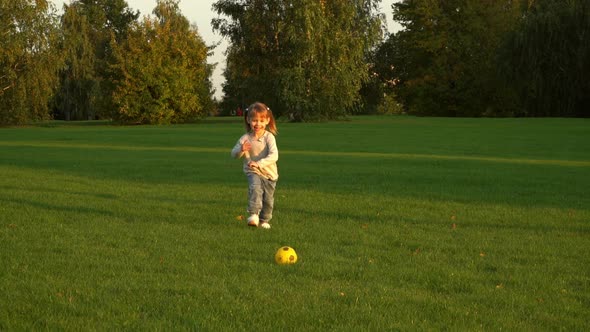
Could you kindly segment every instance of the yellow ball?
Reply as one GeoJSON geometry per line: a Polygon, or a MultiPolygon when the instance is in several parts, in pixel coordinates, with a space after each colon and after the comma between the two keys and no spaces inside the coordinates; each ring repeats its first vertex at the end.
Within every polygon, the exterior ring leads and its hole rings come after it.
{"type": "Polygon", "coordinates": [[[286,246],[284,246],[280,248],[276,251],[275,258],[276,263],[282,265],[293,264],[297,262],[297,255],[294,249],[290,247],[286,246]]]}

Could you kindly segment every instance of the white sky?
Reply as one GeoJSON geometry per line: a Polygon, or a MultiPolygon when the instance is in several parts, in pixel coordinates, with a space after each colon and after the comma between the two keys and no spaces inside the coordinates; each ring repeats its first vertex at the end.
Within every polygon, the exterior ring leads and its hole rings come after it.
{"type": "MultiPolygon", "coordinates": [[[[224,52],[227,46],[227,41],[223,40],[222,36],[214,33],[211,27],[211,20],[218,16],[212,9],[212,4],[218,0],[180,0],[179,7],[183,15],[192,23],[197,25],[199,33],[207,45],[212,45],[222,42],[214,51],[212,56],[208,60],[209,63],[218,63],[212,77],[213,87],[216,89],[215,96],[220,100],[223,94],[221,85],[224,81],[222,74],[225,67],[225,57],[224,52]]],[[[127,0],[129,7],[140,12],[140,17],[144,15],[151,15],[156,4],[156,0],[127,0]]],[[[392,15],[391,4],[400,0],[382,0],[381,5],[381,9],[387,18],[387,23],[390,32],[398,29],[399,25],[393,24],[392,15]]],[[[70,0],[51,0],[56,6],[61,11],[63,3],[70,3],[70,0]]]]}

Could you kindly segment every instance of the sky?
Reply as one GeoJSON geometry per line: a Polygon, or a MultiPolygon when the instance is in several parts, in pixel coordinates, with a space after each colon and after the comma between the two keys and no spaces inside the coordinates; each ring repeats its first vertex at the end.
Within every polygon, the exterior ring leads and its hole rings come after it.
{"type": "MultiPolygon", "coordinates": [[[[225,67],[225,57],[224,53],[227,46],[227,41],[220,35],[213,32],[211,26],[211,20],[218,16],[212,9],[212,4],[218,0],[180,0],[179,5],[181,12],[189,21],[197,26],[199,33],[207,45],[215,45],[221,43],[213,50],[213,55],[209,57],[208,63],[217,63],[216,68],[212,76],[212,80],[213,86],[216,91],[214,95],[217,99],[221,99],[223,94],[221,85],[225,81],[222,74],[225,67]]],[[[140,17],[147,15],[151,15],[156,4],[156,0],[127,0],[129,7],[140,12],[140,17]]],[[[399,0],[382,0],[381,5],[381,11],[386,15],[389,31],[392,32],[400,27],[392,21],[392,15],[391,4],[399,0]]],[[[51,0],[55,5],[60,11],[64,3],[70,3],[70,0],[51,0]]]]}

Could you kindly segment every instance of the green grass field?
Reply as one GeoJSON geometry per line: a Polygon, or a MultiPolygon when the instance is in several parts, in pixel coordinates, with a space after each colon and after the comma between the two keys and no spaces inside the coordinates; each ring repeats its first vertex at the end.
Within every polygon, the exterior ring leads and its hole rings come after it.
{"type": "Polygon", "coordinates": [[[243,131],[238,119],[214,118],[195,125],[125,127],[54,122],[29,128],[0,128],[0,330],[225,330],[292,331],[315,330],[346,331],[421,330],[589,330],[590,310],[590,121],[586,119],[463,119],[396,117],[354,117],[350,121],[310,124],[279,123],[280,172],[272,230],[252,229],[237,218],[245,213],[247,186],[239,161],[230,158],[229,151],[243,131]],[[281,266],[274,263],[274,252],[283,245],[293,246],[300,257],[296,265],[281,266]]]}

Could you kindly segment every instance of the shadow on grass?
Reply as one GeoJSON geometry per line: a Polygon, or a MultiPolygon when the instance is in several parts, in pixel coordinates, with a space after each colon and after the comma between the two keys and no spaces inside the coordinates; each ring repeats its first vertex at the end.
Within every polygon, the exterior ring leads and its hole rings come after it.
{"type": "MultiPolygon", "coordinates": [[[[589,167],[573,165],[512,163],[483,160],[466,160],[414,158],[393,158],[328,155],[295,155],[285,154],[279,162],[280,178],[278,188],[309,189],[319,192],[378,195],[416,198],[439,201],[472,202],[486,202],[525,206],[548,206],[564,208],[585,208],[590,205],[587,189],[590,185],[589,167]]],[[[129,181],[148,184],[198,184],[236,186],[245,186],[246,182],[241,169],[242,161],[233,159],[227,153],[157,149],[113,149],[98,147],[87,149],[79,147],[68,148],[38,147],[21,146],[4,152],[0,164],[12,167],[47,170],[94,179],[108,179],[129,181]]]]}
{"type": "Polygon", "coordinates": [[[100,120],[78,121],[71,121],[55,120],[50,121],[46,121],[37,123],[34,123],[30,126],[36,127],[47,128],[70,127],[77,127],[82,126],[80,127],[101,126],[111,126],[117,124],[109,120],[100,120]]]}
{"type": "Polygon", "coordinates": [[[111,217],[116,215],[111,210],[91,208],[78,206],[64,205],[50,204],[34,200],[22,199],[17,198],[11,199],[0,198],[0,201],[5,202],[2,204],[15,204],[22,207],[26,207],[26,206],[38,209],[53,211],[72,213],[90,214],[94,214],[103,216],[107,216],[111,217]]]}
{"type": "Polygon", "coordinates": [[[24,191],[37,194],[42,193],[60,194],[64,194],[76,196],[86,196],[103,199],[116,199],[119,197],[118,195],[102,193],[89,192],[75,191],[67,191],[48,188],[37,186],[20,187],[16,186],[2,185],[4,186],[0,186],[0,190],[5,191],[24,191]]]}

